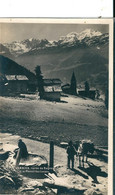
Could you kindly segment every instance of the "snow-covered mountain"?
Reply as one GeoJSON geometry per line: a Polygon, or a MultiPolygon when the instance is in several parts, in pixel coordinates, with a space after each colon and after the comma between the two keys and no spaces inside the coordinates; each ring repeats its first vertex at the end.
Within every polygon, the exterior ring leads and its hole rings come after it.
{"type": "Polygon", "coordinates": [[[106,39],[106,43],[108,43],[108,39],[109,37],[108,33],[102,34],[101,32],[92,30],[93,29],[87,29],[79,33],[73,32],[70,33],[65,36],[60,37],[60,40],[59,40],[61,44],[66,44],[64,43],[72,45],[73,44],[75,45],[76,43],[83,44],[87,46],[89,46],[93,44],[97,44],[97,45],[101,43],[102,44],[103,44],[105,39],[106,39]]]}
{"type": "Polygon", "coordinates": [[[15,41],[11,43],[4,43],[3,46],[4,46],[9,50],[12,55],[17,56],[27,53],[30,54],[37,54],[37,52],[44,51],[48,50],[49,51],[53,49],[63,48],[80,47],[88,47],[96,44],[99,49],[100,44],[107,44],[108,42],[109,37],[108,33],[102,34],[101,32],[92,30],[93,29],[87,29],[79,33],[75,32],[72,32],[68,34],[65,36],[61,36],[59,40],[57,41],[48,41],[47,39],[43,39],[41,40],[32,38],[21,41],[15,41]]]}
{"type": "Polygon", "coordinates": [[[3,55],[10,58],[13,58],[12,54],[10,52],[9,48],[0,43],[0,55],[3,55]]]}
{"type": "Polygon", "coordinates": [[[75,32],[70,32],[72,33],[67,34],[67,36],[63,36],[59,39],[61,40],[68,41],[76,41],[77,38],[80,42],[81,41],[85,38],[88,37],[89,38],[101,36],[103,34],[101,32],[92,30],[93,29],[87,29],[79,33],[75,32]]]}
{"type": "Polygon", "coordinates": [[[107,87],[107,80],[108,82],[107,76],[108,72],[109,52],[109,33],[102,34],[101,32],[90,29],[87,29],[79,33],[75,32],[70,33],[65,36],[62,36],[57,40],[50,41],[46,39],[41,40],[32,38],[21,41],[15,41],[11,43],[1,44],[0,49],[1,55],[8,57],[24,67],[28,69],[33,72],[34,72],[36,65],[40,65],[42,71],[45,78],[59,78],[65,83],[69,82],[74,69],[78,84],[87,80],[92,84],[92,86],[102,90],[104,92],[107,87]]]}
{"type": "Polygon", "coordinates": [[[32,38],[29,38],[31,39],[27,39],[22,41],[15,41],[11,43],[4,43],[4,46],[8,48],[12,54],[16,56],[17,55],[19,55],[29,51],[29,49],[30,51],[35,44],[36,47],[38,43],[39,44],[40,41],[32,38]]]}

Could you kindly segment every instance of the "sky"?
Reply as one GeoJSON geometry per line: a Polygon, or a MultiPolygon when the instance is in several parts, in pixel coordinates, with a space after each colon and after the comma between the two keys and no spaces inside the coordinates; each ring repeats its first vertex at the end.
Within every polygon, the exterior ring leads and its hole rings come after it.
{"type": "Polygon", "coordinates": [[[13,41],[21,41],[25,39],[32,38],[40,39],[55,40],[60,40],[58,39],[62,36],[64,36],[71,32],[76,32],[78,33],[86,29],[92,28],[91,29],[99,31],[103,33],[109,32],[108,31],[108,25],[106,24],[67,24],[50,24],[30,23],[0,23],[0,43],[10,43],[13,41]]]}

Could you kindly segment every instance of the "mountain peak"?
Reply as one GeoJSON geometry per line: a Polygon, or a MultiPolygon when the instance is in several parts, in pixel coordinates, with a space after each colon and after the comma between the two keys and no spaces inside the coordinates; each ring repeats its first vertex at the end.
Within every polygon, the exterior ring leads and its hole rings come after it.
{"type": "Polygon", "coordinates": [[[92,29],[86,29],[80,33],[79,34],[78,39],[80,40],[85,38],[86,37],[93,38],[91,37],[100,36],[103,34],[99,31],[96,31],[92,29]]]}
{"type": "Polygon", "coordinates": [[[74,36],[72,37],[78,36],[78,33],[76,32],[72,32],[68,34],[67,33],[67,37],[74,36]]]}
{"type": "Polygon", "coordinates": [[[34,38],[29,38],[30,43],[33,39],[34,38]]]}
{"type": "Polygon", "coordinates": [[[99,31],[96,31],[92,29],[85,29],[85,30],[79,33],[75,32],[72,32],[68,34],[65,36],[61,36],[59,40],[62,41],[64,42],[62,43],[67,43],[67,42],[71,43],[78,40],[80,41],[86,38],[90,38],[97,37],[101,36],[103,34],[99,31]]]}

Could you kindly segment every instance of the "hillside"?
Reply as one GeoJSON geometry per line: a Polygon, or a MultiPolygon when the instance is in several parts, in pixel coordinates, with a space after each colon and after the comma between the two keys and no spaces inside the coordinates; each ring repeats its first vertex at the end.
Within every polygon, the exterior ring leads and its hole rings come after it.
{"type": "Polygon", "coordinates": [[[8,58],[1,55],[0,56],[0,72],[1,74],[14,75],[12,74],[16,75],[14,74],[26,75],[30,80],[36,77],[35,76],[35,75],[25,68],[12,60],[8,58]]]}
{"type": "Polygon", "coordinates": [[[0,43],[0,55],[7,56],[5,57],[12,58],[13,60],[13,56],[10,51],[9,48],[0,43]]]}
{"type": "Polygon", "coordinates": [[[67,142],[71,139],[74,141],[82,139],[91,139],[96,145],[107,146],[108,144],[108,126],[107,111],[105,107],[104,102],[91,100],[87,99],[83,99],[75,96],[61,97],[61,102],[51,102],[43,100],[39,100],[37,95],[33,95],[33,101],[29,96],[23,99],[19,98],[9,98],[0,97],[0,127],[3,132],[18,134],[24,137],[31,137],[38,140],[42,136],[46,136],[45,141],[48,142],[53,139],[57,144],[64,141],[67,142]],[[7,120],[7,123],[4,122],[7,120]]]}
{"type": "Polygon", "coordinates": [[[92,87],[96,87],[104,91],[107,86],[108,58],[108,47],[106,46],[102,46],[100,50],[96,48],[98,47],[84,48],[80,48],[76,49],[71,48],[67,50],[64,49],[57,52],[36,54],[37,55],[22,55],[14,59],[16,60],[16,61],[24,66],[33,72],[37,64],[41,65],[41,69],[45,78],[53,78],[58,77],[65,83],[70,82],[71,76],[74,69],[78,84],[85,81],[85,80],[89,80],[89,83],[92,84],[92,87]],[[91,82],[94,80],[92,79],[97,80],[96,84],[91,82]]]}

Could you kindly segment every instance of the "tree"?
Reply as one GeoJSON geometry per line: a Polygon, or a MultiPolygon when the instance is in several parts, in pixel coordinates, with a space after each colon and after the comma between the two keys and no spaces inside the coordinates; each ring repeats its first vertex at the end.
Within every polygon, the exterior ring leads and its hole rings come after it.
{"type": "Polygon", "coordinates": [[[40,66],[38,66],[40,65],[36,66],[35,70],[37,82],[38,89],[40,97],[41,100],[43,97],[44,91],[43,82],[43,78],[40,66]]]}
{"type": "Polygon", "coordinates": [[[86,97],[88,97],[90,86],[89,88],[89,84],[88,81],[85,81],[84,85],[85,83],[85,87],[86,97]]]}
{"type": "Polygon", "coordinates": [[[76,82],[77,84],[76,79],[74,72],[73,73],[71,79],[71,84],[70,88],[71,92],[72,95],[76,95],[77,94],[76,89],[77,85],[76,82]]]}

